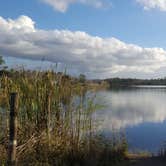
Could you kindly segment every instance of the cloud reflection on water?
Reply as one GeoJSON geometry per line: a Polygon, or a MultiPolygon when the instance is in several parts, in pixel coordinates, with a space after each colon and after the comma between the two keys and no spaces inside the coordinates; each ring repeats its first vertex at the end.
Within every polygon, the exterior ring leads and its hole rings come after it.
{"type": "Polygon", "coordinates": [[[166,119],[166,89],[162,88],[163,89],[154,89],[138,88],[134,89],[134,88],[129,90],[113,91],[109,91],[99,92],[100,99],[102,99],[102,102],[106,104],[106,108],[103,110],[99,112],[99,116],[103,119],[102,129],[103,128],[108,131],[114,129],[121,129],[129,127],[133,127],[143,123],[163,123],[166,119]]]}

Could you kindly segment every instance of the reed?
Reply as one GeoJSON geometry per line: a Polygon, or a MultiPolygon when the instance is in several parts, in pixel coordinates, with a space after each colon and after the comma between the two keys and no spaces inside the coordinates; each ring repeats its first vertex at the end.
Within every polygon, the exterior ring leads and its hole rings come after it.
{"type": "Polygon", "coordinates": [[[9,98],[11,92],[16,92],[19,94],[18,123],[18,135],[17,158],[18,162],[20,165],[24,163],[31,165],[35,164],[35,165],[39,164],[63,166],[68,165],[86,165],[92,163],[97,165],[102,162],[102,166],[112,162],[115,163],[115,160],[125,156],[123,153],[126,150],[118,143],[116,147],[111,146],[113,141],[109,142],[96,135],[96,121],[93,117],[94,112],[97,110],[98,106],[94,103],[95,96],[87,96],[88,87],[85,82],[84,84],[68,76],[64,73],[59,74],[51,70],[49,71],[26,71],[23,69],[19,70],[13,70],[4,74],[0,78],[0,116],[1,120],[0,127],[2,132],[0,132],[0,153],[3,153],[0,158],[1,164],[6,162],[7,158],[8,131],[9,125],[8,123],[9,119],[9,98]],[[108,162],[103,163],[103,159],[108,162]],[[106,160],[104,156],[108,156],[106,160]]]}

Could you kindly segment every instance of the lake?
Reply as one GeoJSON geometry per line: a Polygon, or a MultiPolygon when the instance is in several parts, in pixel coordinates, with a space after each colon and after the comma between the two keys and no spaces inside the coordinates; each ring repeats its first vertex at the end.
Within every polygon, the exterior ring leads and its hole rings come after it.
{"type": "Polygon", "coordinates": [[[102,121],[102,130],[107,136],[113,131],[125,131],[127,139],[129,146],[129,151],[135,152],[140,151],[149,151],[155,153],[158,151],[164,141],[166,141],[166,86],[139,86],[123,89],[112,90],[106,91],[101,91],[97,93],[98,99],[101,103],[106,106],[96,114],[101,117],[102,121]]]}

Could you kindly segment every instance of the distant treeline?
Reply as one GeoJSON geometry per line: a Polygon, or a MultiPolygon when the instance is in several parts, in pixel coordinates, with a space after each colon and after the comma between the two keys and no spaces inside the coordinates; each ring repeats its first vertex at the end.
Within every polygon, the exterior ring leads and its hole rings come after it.
{"type": "MultiPolygon", "coordinates": [[[[69,80],[74,84],[80,83],[85,85],[89,87],[94,86],[104,87],[108,88],[117,87],[129,87],[135,85],[166,85],[166,76],[165,78],[151,79],[145,79],[127,78],[113,78],[103,79],[87,80],[85,75],[81,74],[77,77],[73,77],[67,74],[60,72],[54,72],[55,77],[59,75],[69,80]]],[[[1,77],[5,75],[9,77],[10,77],[13,75],[17,76],[18,74],[19,76],[20,71],[24,71],[29,77],[35,74],[37,72],[34,70],[29,70],[19,69],[21,70],[10,69],[10,70],[8,70],[4,69],[0,70],[0,77],[1,77]]],[[[43,71],[38,71],[38,74],[43,74],[43,71]]]]}
{"type": "Polygon", "coordinates": [[[140,79],[124,78],[108,78],[110,79],[100,80],[94,80],[94,82],[102,83],[103,81],[106,82],[111,86],[109,87],[127,87],[135,85],[166,85],[166,78],[152,79],[140,79]]]}

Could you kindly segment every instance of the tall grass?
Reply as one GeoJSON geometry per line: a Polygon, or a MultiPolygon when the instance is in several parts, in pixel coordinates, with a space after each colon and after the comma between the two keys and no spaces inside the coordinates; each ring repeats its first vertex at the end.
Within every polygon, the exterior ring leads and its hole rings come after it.
{"type": "Polygon", "coordinates": [[[1,164],[6,162],[7,158],[7,154],[9,117],[9,98],[11,92],[17,92],[19,96],[18,134],[17,158],[19,165],[36,165],[38,164],[63,166],[74,165],[85,165],[89,164],[98,165],[108,165],[112,162],[114,163],[119,160],[118,156],[124,156],[125,147],[122,140],[116,147],[113,144],[102,137],[98,137],[96,134],[96,120],[92,117],[98,106],[94,102],[94,97],[86,95],[88,89],[85,83],[80,83],[74,79],[62,73],[60,74],[50,71],[43,72],[37,71],[26,71],[23,69],[18,71],[12,70],[13,71],[2,75],[0,79],[0,116],[1,120],[0,127],[0,153],[4,153],[0,157],[1,164]]]}

